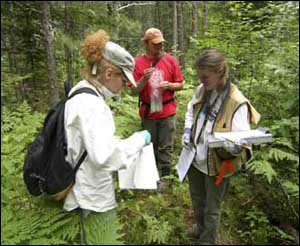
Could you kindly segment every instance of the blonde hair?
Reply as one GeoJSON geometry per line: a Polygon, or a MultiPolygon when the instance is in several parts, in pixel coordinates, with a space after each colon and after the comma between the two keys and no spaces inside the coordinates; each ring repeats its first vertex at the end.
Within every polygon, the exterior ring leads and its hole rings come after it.
{"type": "Polygon", "coordinates": [[[229,66],[227,60],[227,59],[224,54],[221,53],[218,49],[212,48],[207,48],[202,50],[202,52],[200,56],[197,60],[195,64],[196,69],[209,69],[209,70],[217,73],[220,74],[222,79],[225,79],[226,82],[229,77],[229,66]]]}

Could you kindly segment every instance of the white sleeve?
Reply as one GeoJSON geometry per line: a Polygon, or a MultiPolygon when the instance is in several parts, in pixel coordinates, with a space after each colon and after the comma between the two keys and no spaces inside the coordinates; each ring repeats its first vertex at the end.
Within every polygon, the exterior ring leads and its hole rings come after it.
{"type": "Polygon", "coordinates": [[[99,98],[88,95],[84,95],[86,100],[84,103],[78,105],[79,125],[84,145],[88,153],[88,160],[95,165],[95,167],[105,171],[115,171],[127,167],[130,163],[131,156],[141,150],[145,143],[144,137],[139,134],[134,134],[130,137],[128,139],[122,140],[117,139],[114,135],[115,131],[115,127],[111,112],[108,106],[104,102],[99,100],[99,98]]]}
{"type": "Polygon", "coordinates": [[[189,102],[187,107],[187,111],[185,115],[185,128],[189,128],[191,129],[193,125],[194,121],[193,114],[193,107],[195,102],[203,90],[203,86],[201,83],[201,85],[197,87],[194,93],[192,98],[189,102]]]}
{"type": "Polygon", "coordinates": [[[193,98],[188,104],[187,108],[187,112],[185,114],[185,119],[184,128],[189,128],[191,129],[193,125],[193,98]]]}
{"type": "Polygon", "coordinates": [[[243,131],[250,130],[250,126],[248,118],[248,108],[247,104],[243,104],[243,105],[239,107],[237,111],[235,113],[233,117],[232,124],[232,131],[243,131]]]}

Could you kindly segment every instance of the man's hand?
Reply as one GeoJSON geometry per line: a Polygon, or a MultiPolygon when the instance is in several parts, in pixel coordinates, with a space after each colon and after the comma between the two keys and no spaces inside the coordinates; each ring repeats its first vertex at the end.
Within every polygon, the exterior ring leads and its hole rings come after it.
{"type": "Polygon", "coordinates": [[[166,89],[170,89],[171,88],[171,84],[173,84],[168,82],[169,81],[162,81],[160,84],[160,88],[166,89]]]}
{"type": "Polygon", "coordinates": [[[178,91],[182,89],[183,88],[183,84],[185,83],[181,82],[174,82],[162,81],[160,84],[160,88],[162,88],[166,90],[178,91]]]}
{"type": "Polygon", "coordinates": [[[149,80],[155,69],[156,68],[150,67],[152,68],[148,68],[144,70],[143,80],[147,81],[148,80],[149,80]]]}
{"type": "Polygon", "coordinates": [[[150,67],[152,68],[148,68],[144,70],[144,75],[139,79],[141,80],[137,81],[137,85],[136,89],[133,85],[131,88],[133,95],[137,95],[142,91],[144,87],[147,83],[148,79],[149,80],[155,69],[156,68],[150,67]]]}

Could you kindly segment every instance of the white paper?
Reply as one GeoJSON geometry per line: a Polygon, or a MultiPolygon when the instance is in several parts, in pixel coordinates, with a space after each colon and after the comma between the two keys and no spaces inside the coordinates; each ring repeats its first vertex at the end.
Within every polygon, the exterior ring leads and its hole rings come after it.
{"type": "Polygon", "coordinates": [[[176,168],[179,178],[180,182],[182,182],[188,171],[193,160],[195,156],[195,149],[191,147],[184,147],[181,152],[176,168]]]}
{"type": "Polygon", "coordinates": [[[119,185],[120,189],[157,189],[157,181],[159,180],[159,176],[158,171],[156,165],[153,147],[152,142],[150,144],[144,147],[141,151],[137,153],[137,157],[136,157],[131,165],[127,169],[118,171],[119,185]]]}
{"type": "MultiPolygon", "coordinates": [[[[136,162],[137,159],[139,159],[139,157],[134,160],[134,162],[126,169],[125,169],[118,171],[118,173],[119,185],[120,189],[132,189],[134,186],[135,188],[134,181],[134,177],[137,163],[136,162]]],[[[141,152],[139,152],[138,154],[139,156],[141,152]]]]}

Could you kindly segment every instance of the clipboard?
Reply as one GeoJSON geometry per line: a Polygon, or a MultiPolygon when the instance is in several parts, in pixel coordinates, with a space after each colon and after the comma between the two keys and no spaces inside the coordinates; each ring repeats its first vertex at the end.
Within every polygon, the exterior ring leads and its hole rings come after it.
{"type": "Polygon", "coordinates": [[[224,147],[224,143],[227,141],[234,142],[240,140],[244,140],[248,143],[246,144],[251,144],[258,145],[264,143],[269,143],[273,141],[272,135],[268,130],[267,128],[258,128],[258,129],[246,131],[226,132],[216,132],[208,137],[208,144],[209,148],[217,148],[224,147]]]}

